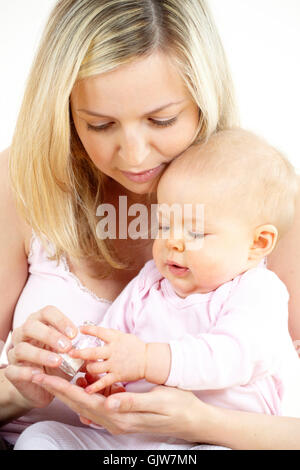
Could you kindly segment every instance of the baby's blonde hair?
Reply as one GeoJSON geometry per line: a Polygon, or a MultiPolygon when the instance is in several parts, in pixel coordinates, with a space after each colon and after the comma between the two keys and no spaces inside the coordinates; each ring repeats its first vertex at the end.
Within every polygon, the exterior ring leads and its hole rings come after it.
{"type": "Polygon", "coordinates": [[[179,71],[199,108],[199,127],[196,141],[204,141],[211,133],[237,123],[237,116],[232,83],[223,49],[205,0],[59,0],[55,6],[50,16],[28,79],[24,97],[18,118],[10,153],[10,176],[20,210],[28,223],[42,239],[47,238],[55,248],[55,257],[58,261],[63,254],[76,258],[89,259],[99,264],[99,271],[94,275],[105,277],[112,268],[126,268],[132,260],[122,259],[109,240],[102,240],[96,236],[97,219],[96,212],[98,205],[105,201],[105,177],[89,158],[77,134],[71,118],[69,98],[76,81],[112,70],[135,59],[159,50],[171,56],[179,66],[179,71]]]}
{"type": "Polygon", "coordinates": [[[238,128],[233,128],[215,133],[205,143],[193,146],[172,162],[162,177],[159,184],[163,184],[168,175],[175,176],[174,181],[178,181],[178,174],[181,174],[181,181],[191,181],[203,188],[207,193],[218,205],[219,210],[230,207],[231,213],[243,218],[251,225],[272,224],[277,228],[279,238],[287,232],[294,220],[294,216],[296,199],[299,189],[298,179],[293,167],[287,158],[279,151],[270,145],[262,138],[249,131],[238,128]]]}

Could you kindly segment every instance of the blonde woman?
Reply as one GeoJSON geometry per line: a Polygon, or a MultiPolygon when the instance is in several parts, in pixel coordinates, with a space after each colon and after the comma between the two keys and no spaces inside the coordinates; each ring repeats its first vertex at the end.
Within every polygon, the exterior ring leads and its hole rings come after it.
{"type": "MultiPolygon", "coordinates": [[[[222,47],[207,5],[201,0],[60,0],[51,14],[31,71],[11,148],[1,156],[0,215],[2,221],[0,238],[2,309],[0,325],[0,339],[4,340],[13,326],[12,347],[8,354],[10,365],[1,371],[0,414],[3,435],[12,445],[20,432],[30,423],[49,419],[76,426],[92,421],[103,426],[113,433],[151,432],[181,438],[189,442],[208,442],[235,448],[280,446],[283,441],[290,446],[296,445],[287,426],[300,426],[298,420],[275,418],[267,434],[256,431],[269,425],[268,417],[212,408],[200,402],[191,393],[159,386],[144,394],[117,394],[106,400],[100,395],[90,396],[77,386],[55,375],[62,360],[57,353],[69,350],[78,325],[87,320],[100,321],[109,305],[151,256],[152,242],[150,238],[135,240],[129,238],[101,239],[97,232],[97,208],[104,203],[113,204],[122,231],[119,196],[126,196],[127,206],[139,202],[148,206],[155,201],[156,184],[166,165],[194,142],[205,140],[213,131],[235,125],[237,121],[231,82],[222,47]],[[48,372],[38,383],[33,383],[36,372],[48,372]]],[[[291,330],[297,339],[297,272],[296,239],[299,232],[296,226],[280,244],[269,263],[287,284],[291,294],[291,330]]]]}

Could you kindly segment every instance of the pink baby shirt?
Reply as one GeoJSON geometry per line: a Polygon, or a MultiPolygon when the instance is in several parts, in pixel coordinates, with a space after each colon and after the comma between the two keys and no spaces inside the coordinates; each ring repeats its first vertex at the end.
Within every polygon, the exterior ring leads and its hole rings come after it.
{"type": "MultiPolygon", "coordinates": [[[[284,387],[283,358],[296,355],[288,330],[288,302],[289,296],[285,286],[274,273],[267,269],[263,263],[228,282],[211,292],[205,294],[195,293],[183,299],[175,293],[170,282],[159,273],[153,260],[147,262],[137,277],[132,280],[108,309],[101,326],[118,329],[126,333],[133,333],[146,342],[162,342],[171,344],[171,369],[166,385],[194,391],[197,397],[208,403],[227,408],[276,415],[281,414],[281,400],[284,387]]],[[[143,380],[126,384],[126,391],[143,392],[152,389],[154,385],[143,380]]]]}

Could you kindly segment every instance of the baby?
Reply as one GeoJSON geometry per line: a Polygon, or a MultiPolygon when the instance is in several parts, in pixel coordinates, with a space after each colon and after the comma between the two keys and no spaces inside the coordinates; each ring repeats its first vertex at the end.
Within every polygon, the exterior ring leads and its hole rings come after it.
{"type": "MultiPolygon", "coordinates": [[[[234,129],[216,133],[204,144],[192,146],[169,165],[158,184],[158,233],[153,246],[153,257],[123,291],[108,310],[102,325],[82,327],[81,332],[99,337],[105,344],[101,347],[70,351],[70,356],[90,361],[86,369],[92,374],[102,374],[98,380],[85,389],[89,394],[122,381],[127,391],[144,392],[159,384],[190,390],[203,401],[218,406],[247,411],[277,415],[282,414],[281,405],[284,387],[284,361],[296,354],[288,330],[288,293],[286,287],[275,274],[266,268],[265,257],[271,253],[280,237],[287,231],[293,219],[296,194],[298,190],[297,179],[290,163],[276,150],[252,133],[239,129],[234,129]],[[193,211],[186,211],[185,207],[192,207],[193,211]]],[[[87,428],[81,432],[92,432],[99,449],[145,449],[196,448],[192,444],[176,439],[149,435],[111,436],[104,430],[87,428]]],[[[39,423],[27,429],[18,440],[16,448],[30,448],[30,432],[40,433],[39,423]]],[[[48,448],[46,442],[50,434],[52,444],[56,433],[50,426],[41,448],[48,448]]]]}

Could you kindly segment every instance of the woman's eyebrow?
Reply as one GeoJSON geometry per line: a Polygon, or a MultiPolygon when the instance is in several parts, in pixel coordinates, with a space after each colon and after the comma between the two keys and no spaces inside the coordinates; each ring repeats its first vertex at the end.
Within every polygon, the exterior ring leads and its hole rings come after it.
{"type": "MultiPolygon", "coordinates": [[[[145,113],[145,115],[152,114],[160,111],[169,107],[183,103],[186,100],[184,99],[177,102],[173,102],[160,106],[160,107],[145,113]]],[[[98,113],[97,112],[81,108],[80,109],[76,109],[77,112],[83,112],[90,115],[94,116],[107,118],[111,118],[111,116],[106,115],[98,113]]]]}

